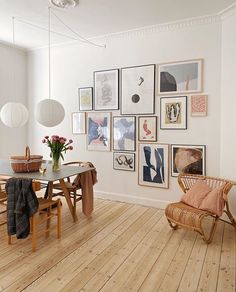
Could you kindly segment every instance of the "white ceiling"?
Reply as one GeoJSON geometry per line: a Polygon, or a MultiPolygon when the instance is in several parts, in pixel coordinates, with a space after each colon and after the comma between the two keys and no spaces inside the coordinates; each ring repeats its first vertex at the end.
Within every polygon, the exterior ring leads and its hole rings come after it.
{"type": "MultiPolygon", "coordinates": [[[[54,12],[70,27],[78,33],[86,38],[129,30],[151,25],[170,22],[188,18],[209,15],[218,13],[235,3],[235,0],[118,0],[80,0],[79,4],[76,8],[65,9],[55,8],[54,12]]],[[[12,16],[16,16],[15,27],[16,44],[22,48],[30,49],[47,45],[48,39],[47,32],[26,24],[19,22],[19,18],[25,21],[47,28],[48,26],[48,0],[0,0],[0,42],[12,43],[12,16]]],[[[69,35],[74,35],[60,23],[56,18],[52,16],[51,29],[69,35]]],[[[64,43],[72,40],[55,34],[52,34],[52,43],[64,43]]]]}

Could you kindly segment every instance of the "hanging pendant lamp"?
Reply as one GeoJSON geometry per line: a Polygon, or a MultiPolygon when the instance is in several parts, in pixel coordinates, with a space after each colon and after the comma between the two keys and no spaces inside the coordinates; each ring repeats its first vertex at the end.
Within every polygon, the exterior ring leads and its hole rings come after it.
{"type": "Polygon", "coordinates": [[[37,104],[36,111],[36,120],[42,125],[48,127],[53,127],[59,124],[63,121],[65,114],[64,108],[61,103],[53,99],[51,99],[51,18],[50,7],[48,7],[48,40],[49,44],[48,48],[49,62],[49,98],[41,101],[37,104]]]}
{"type": "MultiPolygon", "coordinates": [[[[22,103],[16,102],[7,102],[1,109],[0,114],[0,118],[1,120],[6,126],[11,127],[19,128],[26,124],[28,120],[29,114],[27,109],[22,103]]],[[[13,37],[13,48],[15,48],[15,26],[14,17],[12,17],[13,37]]]]}

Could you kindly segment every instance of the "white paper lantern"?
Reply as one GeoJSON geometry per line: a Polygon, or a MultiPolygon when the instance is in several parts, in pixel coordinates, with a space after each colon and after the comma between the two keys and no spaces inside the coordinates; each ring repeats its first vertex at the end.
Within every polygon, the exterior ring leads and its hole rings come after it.
{"type": "Polygon", "coordinates": [[[39,102],[36,109],[36,120],[41,124],[47,127],[51,127],[55,126],[59,124],[63,121],[65,114],[65,112],[63,106],[58,101],[51,99],[46,99],[39,102]]]}
{"type": "Polygon", "coordinates": [[[21,103],[9,102],[10,103],[6,103],[2,108],[0,114],[1,119],[4,124],[9,127],[22,127],[27,122],[29,115],[27,108],[22,104],[21,103]]]}

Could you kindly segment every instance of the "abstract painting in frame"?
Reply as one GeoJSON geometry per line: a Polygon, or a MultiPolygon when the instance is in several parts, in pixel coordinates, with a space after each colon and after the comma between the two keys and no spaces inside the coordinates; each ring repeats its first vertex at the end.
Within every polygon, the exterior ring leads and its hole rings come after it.
{"type": "Polygon", "coordinates": [[[162,188],[168,188],[169,179],[168,174],[168,163],[169,145],[167,144],[152,143],[148,144],[144,143],[139,143],[139,166],[138,181],[139,185],[141,185],[162,188]]]}
{"type": "Polygon", "coordinates": [[[86,113],[73,112],[72,115],[72,133],[75,134],[85,134],[86,132],[86,113]]]}
{"type": "Polygon", "coordinates": [[[91,111],[93,108],[93,88],[91,87],[82,87],[84,88],[79,88],[79,110],[82,111],[91,111]]]}
{"type": "Polygon", "coordinates": [[[190,60],[179,62],[160,64],[158,66],[158,95],[171,94],[194,93],[202,91],[202,77],[203,59],[197,59],[195,60],[190,60]]]}
{"type": "Polygon", "coordinates": [[[187,96],[180,96],[176,97],[164,97],[160,98],[160,128],[163,129],[186,129],[187,127],[187,96]]]}
{"type": "Polygon", "coordinates": [[[180,172],[181,173],[183,173],[205,175],[205,158],[206,146],[204,145],[171,145],[171,175],[174,176],[178,176],[180,172]]]}
{"type": "Polygon", "coordinates": [[[191,97],[191,116],[199,117],[206,116],[207,114],[207,95],[194,95],[192,96],[191,97]]]}
{"type": "Polygon", "coordinates": [[[102,112],[96,113],[98,112],[92,112],[87,114],[87,146],[88,150],[99,151],[110,151],[110,135],[111,113],[102,112]]]}
{"type": "Polygon", "coordinates": [[[117,170],[134,171],[135,171],[135,153],[121,152],[114,152],[113,155],[113,168],[117,170]]]}
{"type": "Polygon", "coordinates": [[[117,69],[112,69],[114,70],[95,71],[94,74],[94,110],[115,110],[119,109],[119,70],[117,69]]]}
{"type": "Polygon", "coordinates": [[[142,116],[138,117],[138,139],[139,141],[156,142],[157,140],[157,117],[155,116],[142,116]]]}
{"type": "Polygon", "coordinates": [[[134,116],[117,116],[113,117],[113,149],[119,151],[135,151],[136,143],[136,117],[134,116]]]}
{"type": "Polygon", "coordinates": [[[154,104],[155,88],[155,64],[139,66],[134,67],[124,68],[121,69],[121,115],[147,114],[154,114],[154,110],[155,106],[154,104]]]}

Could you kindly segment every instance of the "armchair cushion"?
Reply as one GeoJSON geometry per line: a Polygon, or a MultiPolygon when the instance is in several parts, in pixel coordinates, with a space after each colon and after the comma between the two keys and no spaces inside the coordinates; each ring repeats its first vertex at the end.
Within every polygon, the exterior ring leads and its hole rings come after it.
{"type": "Polygon", "coordinates": [[[223,190],[224,186],[222,186],[215,189],[214,189],[210,192],[207,195],[203,200],[199,208],[203,210],[208,211],[218,216],[222,216],[224,207],[225,206],[225,202],[223,198],[223,190]]]}

